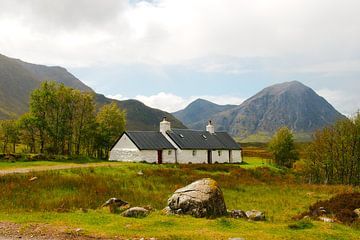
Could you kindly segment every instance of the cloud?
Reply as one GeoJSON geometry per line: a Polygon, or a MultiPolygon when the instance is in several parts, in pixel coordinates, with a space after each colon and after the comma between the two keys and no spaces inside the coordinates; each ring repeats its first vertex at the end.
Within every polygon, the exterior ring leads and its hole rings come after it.
{"type": "Polygon", "coordinates": [[[360,95],[351,94],[344,92],[340,90],[332,90],[325,88],[323,89],[316,90],[316,91],[319,95],[325,98],[331,104],[337,109],[339,110],[344,114],[348,116],[353,116],[356,112],[356,111],[360,110],[360,95]]]}
{"type": "MultiPolygon", "coordinates": [[[[302,57],[321,62],[325,59],[330,60],[347,60],[359,57],[360,50],[360,31],[360,16],[357,11],[360,7],[360,2],[356,0],[314,0],[275,0],[271,1],[261,0],[244,1],[232,0],[199,0],[195,1],[187,0],[128,1],[122,0],[81,0],[77,1],[67,0],[62,1],[32,0],[25,1],[15,0],[1,0],[0,21],[1,25],[0,40],[1,49],[11,56],[24,57],[28,60],[43,63],[74,65],[84,64],[89,65],[138,62],[167,64],[172,63],[180,63],[189,59],[199,58],[217,55],[226,55],[240,57],[278,57],[297,58],[302,57]]],[[[218,71],[222,69],[229,71],[227,67],[212,65],[207,69],[218,71]]]]}
{"type": "Polygon", "coordinates": [[[121,94],[116,94],[114,95],[108,95],[105,97],[112,99],[120,100],[120,101],[124,100],[128,100],[129,98],[124,96],[121,94]]]}
{"type": "Polygon", "coordinates": [[[233,96],[199,96],[183,97],[175,95],[176,94],[168,93],[161,92],[154,95],[149,96],[139,95],[134,98],[140,101],[151,107],[160,109],[169,112],[174,112],[185,108],[189,104],[195,100],[199,98],[205,99],[214,103],[222,105],[227,104],[232,104],[237,105],[241,104],[245,99],[233,96]]]}

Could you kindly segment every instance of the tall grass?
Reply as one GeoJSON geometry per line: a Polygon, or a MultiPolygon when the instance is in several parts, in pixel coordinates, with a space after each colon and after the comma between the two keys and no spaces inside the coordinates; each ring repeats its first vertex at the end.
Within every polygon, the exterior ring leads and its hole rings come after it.
{"type": "Polygon", "coordinates": [[[0,211],[7,212],[32,211],[50,211],[65,212],[80,209],[96,209],[110,197],[117,197],[129,202],[134,206],[150,205],[156,209],[161,209],[166,206],[168,197],[177,189],[191,182],[201,178],[210,177],[216,180],[222,188],[226,202],[228,208],[249,210],[255,208],[266,212],[270,220],[276,220],[285,221],[305,210],[314,201],[327,198],[338,192],[351,192],[355,188],[342,186],[328,186],[300,184],[297,179],[292,173],[267,168],[245,169],[235,165],[164,165],[142,164],[121,164],[117,167],[108,167],[41,172],[26,174],[4,176],[0,178],[0,211]],[[34,181],[28,180],[34,176],[38,178],[34,181]],[[136,174],[141,170],[143,175],[136,174]]]}

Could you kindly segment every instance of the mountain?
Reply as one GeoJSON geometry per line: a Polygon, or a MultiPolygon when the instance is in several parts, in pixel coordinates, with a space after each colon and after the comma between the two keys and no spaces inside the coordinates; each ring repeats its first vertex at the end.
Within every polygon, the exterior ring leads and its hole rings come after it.
{"type": "Polygon", "coordinates": [[[293,81],[274,85],[266,88],[244,102],[239,106],[223,112],[214,115],[214,121],[218,126],[218,130],[223,130],[228,131],[231,135],[249,139],[253,135],[261,135],[270,136],[279,128],[283,126],[287,126],[300,136],[301,134],[304,138],[308,138],[311,132],[326,126],[332,124],[336,121],[345,117],[340,113],[322,97],[317,94],[310,88],[297,81],[293,81]]]}
{"type": "Polygon", "coordinates": [[[165,117],[171,122],[171,126],[175,128],[180,128],[182,129],[187,128],[184,124],[177,119],[171,114],[158,109],[155,109],[147,106],[141,102],[137,100],[132,100],[134,99],[120,101],[112,99],[107,98],[101,94],[96,94],[96,101],[100,106],[106,104],[110,103],[115,100],[117,104],[121,109],[125,109],[127,113],[127,130],[148,130],[146,131],[154,130],[159,130],[159,124],[161,120],[165,117]]]}
{"type": "Polygon", "coordinates": [[[219,105],[203,99],[197,99],[188,105],[185,109],[172,113],[173,115],[181,121],[188,127],[191,129],[199,129],[204,130],[207,123],[212,117],[213,115],[233,108],[237,105],[219,105]]]}
{"type": "Polygon", "coordinates": [[[22,114],[28,110],[29,98],[31,91],[39,87],[42,81],[49,80],[55,80],[64,83],[65,85],[86,91],[91,91],[93,90],[84,84],[65,69],[58,67],[49,67],[27,63],[17,59],[10,58],[0,54],[0,119],[8,118],[22,114]]]}
{"type": "Polygon", "coordinates": [[[171,121],[174,127],[181,128],[186,128],[183,124],[169,113],[156,109],[151,108],[136,100],[130,100],[120,101],[106,98],[105,95],[97,94],[89,87],[83,83],[64,68],[56,66],[52,67],[27,63],[17,59],[10,58],[0,54],[0,119],[6,119],[16,117],[28,111],[29,103],[29,98],[32,91],[40,86],[42,81],[48,80],[52,80],[83,91],[94,92],[96,101],[99,107],[104,104],[114,101],[123,109],[127,110],[127,129],[132,130],[157,130],[160,120],[165,116],[171,121]]]}

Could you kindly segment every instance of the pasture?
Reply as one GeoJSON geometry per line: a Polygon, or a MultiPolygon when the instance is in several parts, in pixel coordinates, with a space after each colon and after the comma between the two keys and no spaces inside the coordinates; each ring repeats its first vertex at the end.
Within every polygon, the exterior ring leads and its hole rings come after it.
{"type": "MultiPolygon", "coordinates": [[[[239,165],[220,164],[208,165],[161,165],[138,163],[121,163],[105,166],[75,169],[46,171],[0,176],[0,221],[20,223],[25,230],[32,223],[47,224],[72,231],[78,228],[84,229],[80,234],[100,237],[149,238],[154,237],[160,239],[227,239],[231,237],[240,237],[246,239],[358,239],[360,232],[359,225],[347,226],[337,223],[327,223],[315,221],[306,222],[293,220],[294,216],[306,211],[309,206],[318,200],[327,199],[338,193],[360,191],[356,187],[336,185],[337,186],[304,184],[300,176],[295,172],[274,167],[265,159],[257,157],[245,157],[247,164],[239,165]],[[190,183],[196,179],[210,177],[216,180],[223,191],[227,209],[260,210],[266,213],[267,222],[252,222],[241,219],[222,218],[214,219],[200,219],[187,216],[165,216],[161,211],[166,205],[168,197],[177,189],[190,183]],[[99,206],[110,197],[117,197],[129,202],[133,206],[151,206],[154,210],[148,217],[140,219],[126,218],[116,214],[110,214],[108,209],[99,206]],[[35,175],[37,180],[29,181],[35,175]],[[295,225],[301,227],[291,228],[295,225]],[[143,174],[137,174],[140,170],[143,174]]],[[[25,163],[14,163],[20,165],[25,163]]]]}

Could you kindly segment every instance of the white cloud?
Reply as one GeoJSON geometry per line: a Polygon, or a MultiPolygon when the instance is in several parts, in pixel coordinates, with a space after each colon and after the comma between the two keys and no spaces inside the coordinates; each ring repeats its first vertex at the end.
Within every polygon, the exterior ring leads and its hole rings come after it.
{"type": "Polygon", "coordinates": [[[323,89],[316,90],[316,91],[319,95],[323,97],[338,110],[344,114],[348,116],[351,116],[355,114],[356,110],[360,110],[360,95],[356,95],[347,93],[340,90],[332,90],[325,88],[323,89]]]}
{"type": "MultiPolygon", "coordinates": [[[[199,58],[215,55],[227,55],[239,57],[275,57],[279,56],[296,57],[303,57],[311,59],[346,59],[358,57],[360,50],[360,17],[358,13],[360,2],[356,0],[292,0],[250,0],[246,1],[232,0],[181,0],[133,1],[132,5],[127,0],[81,0],[77,1],[67,0],[62,1],[32,0],[25,1],[15,0],[0,0],[0,21],[1,25],[0,40],[0,49],[6,54],[34,62],[50,64],[60,64],[68,66],[142,62],[147,63],[159,62],[163,64],[179,63],[188,59],[199,58]]],[[[218,71],[220,66],[208,66],[218,71]]],[[[236,73],[236,69],[231,71],[236,73]]]]}
{"type": "Polygon", "coordinates": [[[205,99],[214,103],[222,105],[227,104],[232,104],[237,105],[241,104],[245,99],[233,96],[207,96],[205,95],[201,96],[181,97],[171,93],[160,92],[160,93],[153,95],[149,96],[139,95],[134,98],[138,100],[151,107],[160,109],[169,112],[174,112],[185,108],[189,104],[195,100],[199,98],[205,99]]]}
{"type": "Polygon", "coordinates": [[[121,94],[117,94],[113,95],[108,95],[105,97],[112,99],[120,100],[120,101],[129,99],[129,98],[124,96],[121,94]]]}

